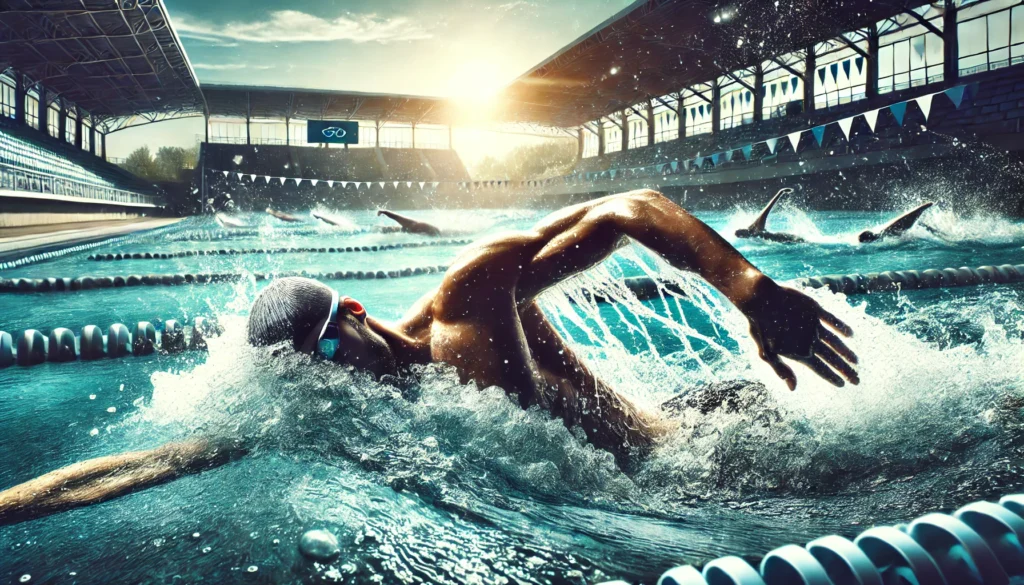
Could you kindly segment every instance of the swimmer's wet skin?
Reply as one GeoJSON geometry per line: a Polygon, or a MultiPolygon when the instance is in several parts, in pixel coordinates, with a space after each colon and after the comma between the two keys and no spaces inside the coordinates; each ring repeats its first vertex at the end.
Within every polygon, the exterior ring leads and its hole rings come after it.
{"type": "Polygon", "coordinates": [[[802,243],[806,241],[802,238],[791,234],[771,232],[767,230],[767,221],[771,212],[780,199],[785,195],[792,193],[794,189],[788,188],[784,188],[779,190],[748,228],[736,230],[735,236],[739,238],[756,238],[783,243],[802,243]]]}
{"type": "MultiPolygon", "coordinates": [[[[450,268],[439,287],[419,300],[398,323],[388,324],[370,317],[358,300],[342,297],[318,281],[299,278],[279,279],[266,288],[255,301],[249,319],[249,342],[276,351],[281,344],[381,375],[398,373],[415,363],[444,362],[455,367],[464,381],[503,388],[525,408],[538,404],[573,427],[580,426],[595,446],[610,451],[626,471],[650,450],[675,425],[661,413],[646,412],[596,377],[562,340],[534,301],[548,288],[605,260],[627,237],[661,256],[676,268],[695,272],[716,288],[746,316],[761,356],[793,390],[797,379],[783,358],[802,363],[835,386],[858,382],[855,355],[831,329],[850,337],[851,328],[802,293],[779,285],[759,271],[715,231],[658,193],[646,190],[605,197],[554,212],[530,230],[483,240],[463,251],[450,268]]],[[[84,461],[0,492],[0,524],[24,521],[61,510],[98,502],[226,463],[245,451],[232,443],[198,439],[151,450],[84,461]]]]}
{"type": "Polygon", "coordinates": [[[268,214],[274,217],[283,221],[293,223],[297,222],[301,222],[302,220],[294,216],[268,208],[265,210],[268,214]]]}

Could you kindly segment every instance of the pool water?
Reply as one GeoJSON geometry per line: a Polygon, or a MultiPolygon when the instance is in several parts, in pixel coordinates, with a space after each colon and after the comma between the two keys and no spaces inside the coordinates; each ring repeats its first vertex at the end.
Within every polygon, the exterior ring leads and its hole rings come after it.
{"type": "MultiPolygon", "coordinates": [[[[233,283],[2,295],[1,330],[68,328],[215,314],[226,331],[210,342],[210,352],[0,369],[0,489],[76,461],[199,435],[245,437],[254,448],[248,456],[232,464],[108,502],[0,529],[0,581],[77,583],[317,582],[580,583],[615,578],[652,582],[671,565],[698,564],[725,554],[751,555],[832,532],[851,536],[876,523],[890,523],[1023,488],[1024,430],[1024,289],[1010,285],[845,297],[820,290],[809,293],[856,329],[850,344],[860,357],[861,385],[836,389],[798,367],[799,387],[791,393],[758,358],[741,316],[698,279],[676,272],[637,246],[628,246],[593,271],[544,293],[541,306],[602,378],[643,404],[654,405],[717,380],[763,381],[769,390],[756,407],[740,413],[683,414],[683,426],[631,476],[618,470],[609,454],[595,449],[541,410],[523,411],[497,388],[464,387],[446,366],[423,367],[407,378],[378,382],[356,372],[294,356],[270,361],[244,343],[245,318],[253,297],[267,282],[248,277],[233,283]],[[640,303],[621,288],[622,277],[646,273],[678,281],[688,293],[640,303]],[[322,527],[339,536],[343,554],[331,564],[313,564],[297,552],[301,533],[322,527]],[[595,289],[620,302],[594,305],[581,290],[595,289]]],[[[733,242],[761,269],[778,280],[823,274],[1024,263],[1024,224],[1000,217],[962,217],[933,208],[923,218],[939,235],[917,226],[899,240],[858,246],[858,232],[884,223],[893,213],[805,213],[783,204],[772,217],[771,229],[799,234],[810,243],[733,242]]],[[[425,237],[398,233],[349,233],[309,220],[298,228],[258,214],[237,215],[261,236],[190,242],[174,236],[197,230],[231,233],[205,217],[146,237],[3,272],[3,278],[219,272],[250,274],[286,271],[391,270],[449,263],[460,249],[456,244],[373,252],[268,254],[93,262],[89,253],[297,247],[367,246],[424,241],[425,237]]],[[[442,280],[440,273],[386,280],[347,280],[328,283],[360,301],[378,318],[392,319],[442,280]]],[[[544,213],[530,210],[424,211],[414,215],[449,230],[479,236],[529,227],[544,213]]],[[[754,209],[696,214],[726,236],[752,220],[754,209]]],[[[369,212],[335,212],[359,228],[386,224],[369,212]]]]}

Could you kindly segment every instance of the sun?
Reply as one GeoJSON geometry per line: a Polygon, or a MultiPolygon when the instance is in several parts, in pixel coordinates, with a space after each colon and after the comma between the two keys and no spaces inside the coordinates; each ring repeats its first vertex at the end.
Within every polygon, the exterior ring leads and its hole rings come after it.
{"type": "Polygon", "coordinates": [[[448,96],[460,101],[474,102],[480,104],[490,101],[501,90],[506,81],[501,77],[499,65],[485,60],[476,59],[460,63],[454,67],[448,79],[447,88],[448,96]]]}

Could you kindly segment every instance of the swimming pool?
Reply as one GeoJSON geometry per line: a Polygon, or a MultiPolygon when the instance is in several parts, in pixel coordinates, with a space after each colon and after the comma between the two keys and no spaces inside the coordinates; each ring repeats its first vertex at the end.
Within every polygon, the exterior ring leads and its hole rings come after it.
{"type": "MultiPolygon", "coordinates": [[[[522,411],[497,388],[475,391],[444,367],[423,367],[415,378],[382,382],[296,356],[268,364],[244,343],[244,321],[250,302],[265,281],[2,295],[1,330],[68,328],[215,314],[226,331],[201,352],[0,369],[0,423],[8,448],[0,452],[0,488],[82,459],[142,448],[197,434],[244,436],[256,446],[249,456],[232,464],[106,503],[0,529],[0,579],[92,583],[132,582],[597,582],[611,577],[652,582],[667,568],[730,554],[755,554],[827,533],[852,535],[867,527],[1020,489],[1024,433],[1019,422],[1024,390],[1024,300],[1021,286],[982,287],[849,297],[814,290],[812,295],[854,327],[862,384],[837,389],[801,370],[798,390],[791,394],[757,358],[741,317],[699,282],[676,276],[689,295],[637,303],[614,285],[624,276],[673,272],[641,250],[629,246],[596,270],[544,294],[543,307],[600,375],[643,403],[655,404],[713,381],[763,380],[770,392],[757,411],[684,415],[686,425],[630,477],[617,470],[610,455],[594,449],[543,411],[522,411]],[[328,528],[340,538],[343,555],[327,566],[303,559],[295,544],[309,528],[328,528]],[[593,304],[579,291],[597,288],[621,304],[593,304]]],[[[313,222],[294,227],[262,215],[240,215],[260,235],[237,238],[205,217],[140,239],[4,271],[3,278],[200,272],[387,271],[446,264],[458,253],[458,244],[346,253],[275,253],[96,262],[88,254],[293,247],[377,246],[425,241],[424,236],[364,231],[383,222],[368,212],[339,212],[358,234],[313,222]],[[225,239],[206,241],[195,232],[226,233],[225,239]]],[[[805,213],[784,205],[773,218],[773,229],[798,233],[811,243],[787,245],[742,240],[734,243],[762,270],[779,281],[821,274],[1024,263],[1024,224],[1000,218],[966,218],[934,209],[924,218],[941,236],[917,227],[900,240],[858,247],[855,234],[890,219],[892,213],[805,213]]],[[[440,273],[381,280],[347,280],[328,283],[363,302],[373,315],[391,320],[440,281],[440,273]]],[[[528,210],[422,211],[416,217],[470,237],[531,226],[543,213],[528,210]]],[[[748,223],[754,212],[737,211],[696,214],[725,235],[748,223]]]]}

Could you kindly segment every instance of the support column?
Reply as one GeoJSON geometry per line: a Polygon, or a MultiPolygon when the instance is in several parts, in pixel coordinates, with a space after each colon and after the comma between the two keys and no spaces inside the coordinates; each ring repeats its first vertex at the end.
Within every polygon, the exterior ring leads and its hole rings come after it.
{"type": "Polygon", "coordinates": [[[416,124],[412,122],[411,127],[411,136],[412,148],[415,149],[416,147],[416,134],[415,136],[416,124]]]}
{"type": "Polygon", "coordinates": [[[75,135],[74,144],[76,148],[81,149],[82,147],[82,143],[83,113],[79,110],[77,113],[75,124],[75,135]]]}
{"type": "Polygon", "coordinates": [[[687,133],[686,124],[686,120],[687,112],[685,107],[683,104],[683,96],[681,92],[676,104],[677,111],[678,133],[678,138],[681,139],[686,138],[687,133]]]}
{"type": "Polygon", "coordinates": [[[653,146],[655,142],[655,126],[654,107],[652,102],[648,99],[647,106],[647,126],[648,146],[653,146]]]}
{"type": "Polygon", "coordinates": [[[15,88],[15,122],[21,125],[25,125],[25,107],[26,93],[24,85],[24,77],[19,73],[15,73],[15,79],[16,83],[15,88]]]}
{"type": "Polygon", "coordinates": [[[944,83],[949,84],[955,83],[959,78],[959,49],[958,26],[958,8],[955,0],[945,0],[945,10],[943,16],[944,56],[944,83]]]}
{"type": "Polygon", "coordinates": [[[721,113],[720,105],[721,97],[721,89],[719,81],[715,79],[712,85],[712,105],[712,132],[717,135],[720,131],[721,113]]]}
{"type": "Polygon", "coordinates": [[[807,50],[805,62],[804,91],[804,111],[809,112],[814,111],[815,107],[814,100],[814,88],[816,73],[815,74],[816,64],[816,58],[813,44],[807,50]]]}
{"type": "Polygon", "coordinates": [[[873,25],[869,28],[868,35],[868,52],[869,56],[866,60],[866,80],[865,95],[869,100],[878,96],[878,89],[879,65],[878,61],[879,45],[879,37],[877,25],[873,25]]]}
{"type": "Polygon", "coordinates": [[[246,144],[251,146],[251,119],[247,114],[246,121],[246,144]]]}
{"type": "Polygon", "coordinates": [[[764,81],[764,74],[763,65],[759,63],[755,69],[754,81],[753,85],[754,89],[754,115],[753,119],[755,124],[763,121],[764,117],[763,113],[765,92],[764,81]]]}
{"type": "Polygon", "coordinates": [[[45,134],[48,134],[48,120],[47,116],[48,112],[47,103],[46,90],[42,85],[38,85],[37,119],[38,129],[45,134]]]}
{"type": "Polygon", "coordinates": [[[100,135],[102,151],[102,159],[107,162],[108,159],[108,154],[106,140],[106,133],[101,133],[100,135]]]}
{"type": "Polygon", "coordinates": [[[290,145],[290,118],[286,117],[285,119],[286,133],[286,145],[290,145]]]}
{"type": "MultiPolygon", "coordinates": [[[[94,126],[89,126],[89,138],[90,136],[89,145],[89,153],[95,156],[96,152],[96,132],[94,126]]],[[[93,119],[93,124],[95,124],[97,120],[93,119]]]]}
{"type": "Polygon", "coordinates": [[[381,124],[378,120],[375,124],[375,147],[378,148],[380,147],[380,132],[381,124]]]}
{"type": "Polygon", "coordinates": [[[598,128],[598,156],[603,156],[605,153],[605,141],[604,125],[603,118],[599,118],[597,122],[598,128]]]}
{"type": "Polygon", "coordinates": [[[629,149],[629,142],[630,134],[628,120],[629,115],[627,110],[621,111],[621,121],[620,125],[621,131],[621,147],[620,149],[623,153],[629,149]]]}
{"type": "Polygon", "coordinates": [[[450,125],[448,126],[449,150],[453,150],[454,149],[453,138],[453,127],[454,126],[450,125]]]}
{"type": "Polygon", "coordinates": [[[61,99],[58,110],[59,113],[58,118],[58,122],[57,137],[61,143],[65,143],[67,138],[66,127],[66,109],[61,99]]]}

